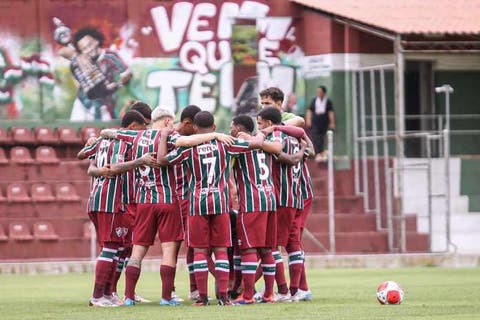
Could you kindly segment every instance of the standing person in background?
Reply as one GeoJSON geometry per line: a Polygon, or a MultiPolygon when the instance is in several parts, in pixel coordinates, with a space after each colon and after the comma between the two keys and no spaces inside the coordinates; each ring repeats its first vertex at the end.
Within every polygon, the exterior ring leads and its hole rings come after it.
{"type": "Polygon", "coordinates": [[[327,150],[325,150],[324,145],[325,136],[327,131],[335,129],[335,120],[332,100],[331,102],[327,95],[327,90],[325,86],[319,86],[317,90],[317,97],[313,99],[306,113],[306,127],[310,130],[315,149],[316,156],[315,159],[316,162],[326,161],[327,157],[327,150]]]}

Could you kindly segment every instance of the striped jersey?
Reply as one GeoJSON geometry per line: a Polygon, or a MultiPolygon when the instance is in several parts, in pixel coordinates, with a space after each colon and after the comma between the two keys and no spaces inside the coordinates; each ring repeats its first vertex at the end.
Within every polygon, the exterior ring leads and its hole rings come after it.
{"type": "MultiPolygon", "coordinates": [[[[124,204],[128,204],[135,203],[135,181],[134,177],[135,175],[134,170],[128,170],[121,175],[122,191],[122,200],[124,204]]],[[[112,157],[112,164],[131,161],[132,159],[132,154],[131,145],[122,140],[116,140],[117,143],[126,145],[121,149],[126,151],[121,154],[114,154],[112,157]]]]}
{"type": "Polygon", "coordinates": [[[275,193],[266,155],[262,150],[250,150],[239,155],[234,164],[233,169],[235,179],[237,186],[237,190],[239,202],[239,212],[276,211],[276,204],[275,193]]]}
{"type": "MultiPolygon", "coordinates": [[[[136,189],[136,203],[150,204],[173,203],[177,201],[175,189],[175,177],[173,168],[165,167],[155,168],[148,166],[140,166],[135,169],[135,177],[137,182],[136,189]]],[[[147,153],[158,152],[158,144],[160,137],[160,130],[155,130],[150,129],[141,131],[125,130],[118,131],[117,138],[125,141],[132,146],[132,159],[136,159],[141,157],[147,153]]],[[[174,138],[171,134],[167,140],[167,147],[170,151],[174,146],[174,138]]]]}
{"type": "MultiPolygon", "coordinates": [[[[277,206],[297,208],[302,209],[303,207],[303,200],[301,196],[300,183],[303,161],[294,166],[287,165],[276,160],[271,164],[273,180],[275,188],[277,201],[277,206]]],[[[272,141],[277,141],[282,143],[283,147],[282,151],[288,154],[292,154],[299,151],[299,143],[297,139],[289,136],[280,131],[274,131],[267,136],[267,140],[272,141]]]]}
{"type": "Polygon", "coordinates": [[[314,195],[313,190],[313,185],[311,177],[306,160],[304,157],[303,167],[302,165],[301,183],[300,186],[302,199],[306,199],[313,198],[314,195]]]}
{"type": "MultiPolygon", "coordinates": [[[[101,176],[92,178],[92,187],[88,202],[88,211],[93,212],[98,211],[116,213],[124,210],[122,198],[122,187],[121,176],[119,175],[113,178],[108,178],[101,176]]],[[[96,166],[100,168],[112,163],[112,161],[122,162],[124,160],[119,158],[126,152],[126,144],[110,139],[100,139],[95,147],[96,153],[89,156],[94,161],[96,166]]]]}
{"type": "Polygon", "coordinates": [[[248,150],[249,143],[237,140],[232,146],[228,146],[215,139],[193,147],[187,148],[182,147],[175,150],[167,155],[167,159],[172,166],[183,162],[187,164],[187,168],[191,175],[188,186],[190,195],[190,215],[207,215],[228,213],[229,209],[229,203],[228,180],[229,176],[231,159],[248,150]]]}

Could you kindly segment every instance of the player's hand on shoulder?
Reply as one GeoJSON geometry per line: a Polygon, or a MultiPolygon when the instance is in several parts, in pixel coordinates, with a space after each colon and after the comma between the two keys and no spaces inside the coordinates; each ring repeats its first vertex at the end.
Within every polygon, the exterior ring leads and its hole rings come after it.
{"type": "Polygon", "coordinates": [[[158,166],[157,164],[156,157],[156,153],[152,153],[147,153],[143,155],[143,156],[139,158],[139,163],[140,165],[144,165],[154,167],[158,166]]]}
{"type": "Polygon", "coordinates": [[[245,132],[239,132],[237,136],[237,138],[245,141],[250,141],[252,138],[252,136],[245,132]]]}
{"type": "Polygon", "coordinates": [[[229,146],[230,146],[234,143],[235,139],[235,138],[229,135],[221,133],[216,133],[216,139],[225,144],[229,146]]]}

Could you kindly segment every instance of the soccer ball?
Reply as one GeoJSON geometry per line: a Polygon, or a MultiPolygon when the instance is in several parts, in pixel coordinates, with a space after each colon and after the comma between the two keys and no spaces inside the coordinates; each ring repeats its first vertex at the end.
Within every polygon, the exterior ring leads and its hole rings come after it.
{"type": "Polygon", "coordinates": [[[381,305],[388,304],[399,304],[403,301],[404,295],[403,289],[400,285],[393,281],[385,281],[378,286],[377,291],[377,299],[381,305]]]}

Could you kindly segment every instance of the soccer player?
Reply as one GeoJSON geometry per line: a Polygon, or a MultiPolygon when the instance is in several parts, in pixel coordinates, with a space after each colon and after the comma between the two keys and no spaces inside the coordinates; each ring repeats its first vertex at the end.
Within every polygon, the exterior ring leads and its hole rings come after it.
{"type": "Polygon", "coordinates": [[[228,178],[230,170],[230,161],[233,157],[254,147],[259,147],[263,141],[256,140],[248,143],[235,141],[231,146],[216,139],[214,131],[215,127],[213,115],[205,110],[196,114],[194,121],[196,132],[200,134],[209,133],[211,138],[205,138],[205,142],[200,144],[192,143],[193,147],[181,147],[168,154],[165,145],[168,135],[162,131],[162,140],[157,159],[160,165],[174,165],[185,161],[191,176],[189,184],[190,196],[189,216],[187,222],[187,233],[186,237],[187,245],[194,248],[194,271],[200,297],[194,305],[200,306],[209,305],[207,294],[208,277],[207,254],[209,248],[213,248],[215,256],[215,270],[219,296],[218,305],[230,305],[227,294],[229,275],[229,264],[227,252],[227,247],[231,247],[231,239],[230,220],[228,212],[229,206],[228,178]]]}
{"type": "Polygon", "coordinates": [[[269,107],[275,107],[280,111],[281,115],[281,122],[286,125],[289,125],[299,127],[305,127],[305,120],[301,117],[288,112],[283,112],[282,106],[284,99],[284,94],[282,90],[276,87],[270,87],[264,90],[259,93],[260,97],[260,103],[262,108],[269,107]]]}
{"type": "MultiPolygon", "coordinates": [[[[102,249],[97,261],[95,273],[95,282],[93,294],[89,302],[91,306],[109,307],[118,305],[112,301],[111,292],[106,283],[111,283],[114,274],[115,266],[114,258],[118,250],[125,242],[129,227],[123,212],[122,194],[120,177],[110,171],[110,165],[116,161],[123,161],[116,155],[124,153],[125,146],[108,139],[99,139],[95,144],[85,147],[78,155],[92,158],[88,173],[92,177],[92,188],[88,203],[88,214],[95,226],[98,242],[102,249]]],[[[134,110],[125,115],[122,121],[122,125],[131,129],[140,129],[145,125],[143,116],[134,110]]],[[[152,155],[147,155],[128,164],[125,168],[127,170],[136,166],[151,163],[152,155]]]]}
{"type": "MultiPolygon", "coordinates": [[[[169,306],[178,305],[179,301],[171,297],[176,270],[176,259],[179,245],[183,237],[182,221],[175,190],[175,177],[173,168],[154,166],[137,167],[136,174],[138,181],[136,200],[137,206],[134,229],[132,254],[126,269],[126,289],[124,305],[132,307],[135,303],[135,288],[141,272],[141,263],[149,248],[153,244],[157,233],[161,242],[162,252],[162,264],[159,269],[162,282],[162,297],[159,305],[169,306]]],[[[103,130],[102,134],[126,141],[132,145],[132,153],[134,158],[138,158],[145,154],[158,152],[158,143],[160,136],[160,130],[166,128],[170,130],[173,126],[174,114],[157,106],[152,112],[152,124],[151,129],[138,132],[132,131],[109,131],[103,130]]],[[[169,139],[169,148],[173,149],[174,145],[173,140],[169,139]]]]}
{"type": "MultiPolygon", "coordinates": [[[[241,252],[241,271],[244,287],[243,295],[234,301],[233,304],[254,304],[254,284],[257,265],[257,253],[260,257],[265,284],[263,302],[274,302],[273,293],[275,274],[275,262],[270,249],[276,245],[276,203],[274,189],[266,154],[261,150],[254,149],[241,154],[235,159],[233,170],[237,188],[239,207],[237,218],[237,228],[238,242],[241,252]]],[[[232,120],[231,129],[231,135],[237,137],[240,132],[252,135],[255,126],[251,117],[247,115],[239,115],[232,120]]]]}
{"type": "MultiPolygon", "coordinates": [[[[300,191],[300,176],[302,168],[302,162],[300,158],[297,164],[287,163],[282,159],[277,157],[276,161],[273,161],[272,170],[274,184],[276,188],[277,210],[277,240],[276,247],[284,247],[289,255],[289,265],[291,285],[298,288],[298,284],[301,274],[303,259],[300,248],[300,244],[299,227],[295,220],[298,209],[303,208],[303,203],[300,191]]],[[[275,131],[267,136],[267,140],[278,143],[281,147],[282,151],[287,154],[293,154],[299,152],[303,154],[305,147],[301,151],[298,139],[289,136],[280,131],[275,131]]],[[[278,289],[277,301],[282,302],[289,302],[291,298],[286,282],[280,251],[273,251],[276,264],[276,278],[278,289]]],[[[265,107],[259,113],[257,117],[257,122],[259,130],[275,125],[281,124],[281,113],[277,108],[271,107],[265,107]]]]}

